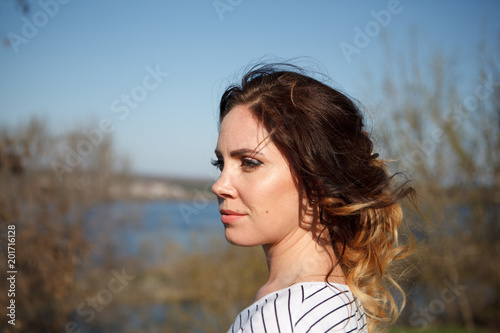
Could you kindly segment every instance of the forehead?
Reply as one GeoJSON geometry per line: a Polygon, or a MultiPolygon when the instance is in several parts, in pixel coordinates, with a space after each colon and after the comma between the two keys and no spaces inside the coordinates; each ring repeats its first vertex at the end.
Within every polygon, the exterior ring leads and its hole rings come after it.
{"type": "Polygon", "coordinates": [[[228,148],[245,148],[256,148],[261,142],[267,138],[268,134],[264,127],[260,124],[258,120],[251,110],[246,105],[237,105],[225,116],[220,126],[219,137],[217,145],[219,149],[228,148]]]}

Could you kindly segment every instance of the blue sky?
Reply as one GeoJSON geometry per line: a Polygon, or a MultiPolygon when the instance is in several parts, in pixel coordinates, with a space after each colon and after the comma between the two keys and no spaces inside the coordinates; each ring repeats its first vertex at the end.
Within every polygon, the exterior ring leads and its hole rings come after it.
{"type": "Polygon", "coordinates": [[[386,1],[265,1],[261,0],[123,1],[42,0],[32,2],[31,11],[24,16],[10,2],[0,1],[0,35],[10,37],[14,44],[0,49],[0,126],[13,126],[26,122],[33,114],[46,119],[55,134],[73,128],[92,130],[104,119],[111,122],[117,151],[130,157],[135,171],[143,174],[205,178],[212,175],[210,162],[217,139],[217,123],[216,116],[218,99],[226,86],[234,81],[248,64],[265,56],[282,58],[309,57],[312,61],[301,61],[306,64],[317,64],[343,89],[352,96],[361,98],[360,89],[366,81],[366,69],[380,76],[384,67],[382,33],[387,33],[398,50],[409,48],[408,37],[410,27],[417,26],[419,45],[423,55],[439,47],[464,59],[465,66],[476,59],[476,48],[481,40],[496,43],[500,29],[500,1],[420,1],[416,0],[386,1]],[[356,35],[359,30],[369,34],[367,45],[358,44],[357,52],[346,57],[340,46],[348,44],[356,48],[356,35]],[[376,21],[373,13],[391,13],[390,18],[381,16],[382,24],[376,21]],[[124,93],[135,96],[127,103],[123,98],[124,93]],[[37,31],[28,29],[31,24],[37,31]]]}

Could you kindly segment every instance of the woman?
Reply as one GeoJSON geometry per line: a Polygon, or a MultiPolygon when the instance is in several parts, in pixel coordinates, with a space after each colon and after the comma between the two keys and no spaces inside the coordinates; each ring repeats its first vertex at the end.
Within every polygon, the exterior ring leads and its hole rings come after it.
{"type": "Polygon", "coordinates": [[[398,229],[402,221],[402,210],[397,202],[413,190],[402,186],[394,190],[384,164],[373,151],[372,141],[363,129],[363,119],[359,109],[349,98],[336,90],[302,73],[299,68],[289,65],[266,65],[255,67],[245,75],[240,86],[232,86],[225,91],[220,102],[219,135],[214,163],[222,172],[212,189],[218,198],[226,239],[234,245],[245,246],[261,245],[264,249],[269,270],[268,281],[257,293],[253,304],[239,314],[228,332],[361,332],[374,331],[396,319],[400,309],[387,288],[402,290],[387,272],[390,264],[408,254],[409,248],[398,244],[398,229]]]}

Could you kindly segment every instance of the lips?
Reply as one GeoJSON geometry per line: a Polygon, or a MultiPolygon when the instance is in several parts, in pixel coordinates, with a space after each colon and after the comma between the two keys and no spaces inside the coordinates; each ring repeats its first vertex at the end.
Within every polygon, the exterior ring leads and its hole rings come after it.
{"type": "Polygon", "coordinates": [[[224,223],[231,223],[236,221],[246,215],[247,214],[241,214],[231,210],[220,210],[221,216],[221,221],[224,223]]]}

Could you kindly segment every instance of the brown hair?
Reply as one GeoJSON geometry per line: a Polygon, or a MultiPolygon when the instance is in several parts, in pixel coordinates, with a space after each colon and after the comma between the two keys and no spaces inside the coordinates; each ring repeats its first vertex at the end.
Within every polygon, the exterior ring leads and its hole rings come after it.
{"type": "Polygon", "coordinates": [[[287,158],[294,173],[304,184],[309,201],[319,206],[321,224],[328,230],[337,259],[346,277],[347,283],[354,294],[361,302],[367,315],[370,330],[395,321],[404,305],[405,294],[391,275],[389,267],[393,260],[403,258],[411,252],[410,247],[398,244],[398,231],[403,219],[402,209],[398,203],[400,199],[415,191],[405,183],[392,190],[392,177],[388,174],[386,166],[373,151],[373,142],[364,130],[363,117],[360,108],[347,96],[307,75],[298,67],[287,64],[270,64],[253,67],[243,78],[241,85],[229,87],[221,97],[219,123],[237,105],[247,105],[260,120],[270,134],[271,139],[287,158]],[[397,302],[391,294],[395,290],[401,294],[402,302],[397,302]]]}

